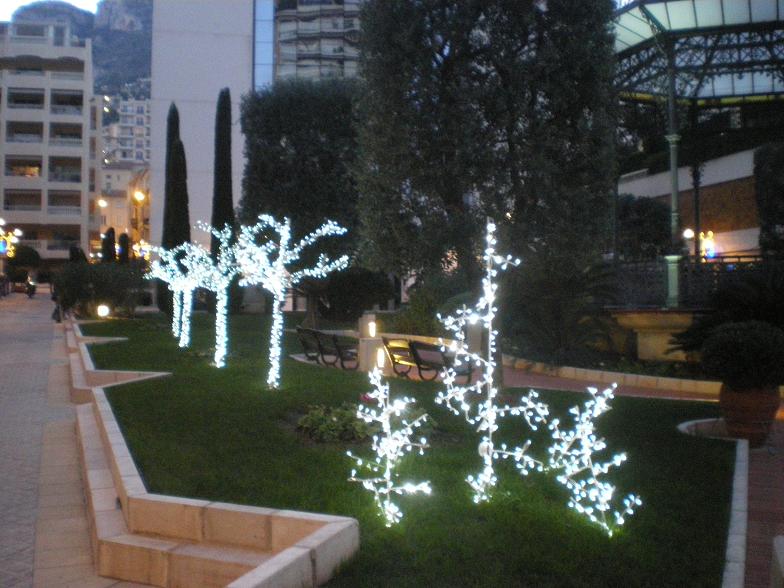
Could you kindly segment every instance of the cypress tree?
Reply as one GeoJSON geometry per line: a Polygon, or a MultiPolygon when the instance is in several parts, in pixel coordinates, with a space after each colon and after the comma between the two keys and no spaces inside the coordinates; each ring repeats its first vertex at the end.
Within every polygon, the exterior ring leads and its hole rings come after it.
{"type": "Polygon", "coordinates": [[[102,241],[101,251],[102,255],[101,260],[104,263],[111,263],[116,261],[115,234],[115,229],[110,227],[104,234],[102,241]]]}
{"type": "MultiPolygon", "coordinates": [[[[231,103],[230,92],[229,88],[223,88],[219,94],[216,111],[215,129],[214,184],[212,207],[211,225],[219,231],[227,224],[234,226],[235,221],[233,199],[231,167],[231,103]]],[[[218,240],[213,236],[211,240],[211,255],[216,258],[219,244],[218,240]]]]}
{"type": "Polygon", "coordinates": [[[180,125],[178,109],[174,103],[171,103],[167,118],[167,127],[165,161],[165,176],[164,199],[163,222],[163,232],[161,242],[162,247],[169,249],[179,244],[173,240],[172,229],[173,219],[176,214],[176,210],[173,206],[172,197],[173,174],[172,163],[173,147],[175,142],[180,141],[180,125]]]}
{"type": "Polygon", "coordinates": [[[190,240],[190,230],[189,209],[187,185],[187,167],[184,146],[181,140],[177,139],[172,146],[171,161],[171,190],[169,201],[171,205],[169,231],[170,244],[166,247],[175,247],[190,240]]]}
{"type": "MultiPolygon", "coordinates": [[[[171,103],[167,117],[167,126],[165,160],[165,177],[163,211],[163,226],[161,240],[161,246],[168,249],[177,245],[172,236],[172,222],[177,210],[173,208],[172,197],[172,153],[174,143],[180,139],[180,127],[179,114],[176,105],[171,103]]],[[[158,279],[156,287],[156,300],[159,310],[168,314],[172,313],[172,305],[171,294],[166,284],[158,279]]]]}
{"type": "Polygon", "coordinates": [[[122,233],[118,240],[119,249],[118,262],[121,264],[128,264],[129,260],[130,248],[130,241],[128,236],[126,233],[122,233]]]}

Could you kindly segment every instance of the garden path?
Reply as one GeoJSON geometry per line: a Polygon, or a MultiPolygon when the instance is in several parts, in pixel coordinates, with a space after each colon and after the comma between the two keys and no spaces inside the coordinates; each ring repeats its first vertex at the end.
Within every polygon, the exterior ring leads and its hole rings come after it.
{"type": "Polygon", "coordinates": [[[0,587],[17,588],[66,586],[76,588],[128,587],[133,585],[99,577],[94,573],[77,449],[74,406],[69,401],[69,370],[63,330],[50,319],[53,306],[45,290],[32,299],[19,293],[0,299],[0,483],[0,587]]]}

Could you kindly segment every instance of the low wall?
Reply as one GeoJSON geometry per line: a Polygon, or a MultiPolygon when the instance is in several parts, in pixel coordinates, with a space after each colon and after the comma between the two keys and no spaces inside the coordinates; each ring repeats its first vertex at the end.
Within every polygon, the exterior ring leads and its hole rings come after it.
{"type": "Polygon", "coordinates": [[[230,586],[234,588],[281,588],[322,585],[330,579],[340,565],[355,554],[359,547],[359,523],[353,518],[207,501],[149,493],[131,455],[102,385],[87,382],[108,382],[112,384],[167,375],[160,373],[95,370],[78,326],[71,323],[65,327],[71,330],[76,349],[71,356],[72,375],[82,378],[80,384],[89,386],[90,403],[79,407],[77,420],[95,566],[99,574],[117,579],[168,587],[193,586],[230,586]]]}

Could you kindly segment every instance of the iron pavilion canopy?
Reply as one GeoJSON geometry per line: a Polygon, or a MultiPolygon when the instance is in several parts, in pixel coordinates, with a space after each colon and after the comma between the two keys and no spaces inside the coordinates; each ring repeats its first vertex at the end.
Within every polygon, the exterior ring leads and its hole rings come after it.
{"type": "Polygon", "coordinates": [[[616,12],[614,25],[617,60],[616,83],[624,99],[646,101],[668,98],[697,100],[702,103],[730,104],[745,101],[760,101],[784,98],[784,0],[633,0],[625,2],[616,12]]]}

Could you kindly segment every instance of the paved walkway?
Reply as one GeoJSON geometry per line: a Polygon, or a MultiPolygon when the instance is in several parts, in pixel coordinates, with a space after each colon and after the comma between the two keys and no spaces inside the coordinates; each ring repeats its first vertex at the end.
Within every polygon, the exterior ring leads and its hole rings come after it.
{"type": "Polygon", "coordinates": [[[96,576],[93,565],[77,449],[74,406],[69,402],[69,372],[66,347],[62,329],[50,320],[52,305],[46,292],[41,292],[32,300],[19,293],[0,299],[0,465],[0,588],[41,587],[94,588],[139,586],[96,576]]]}
{"type": "Polygon", "coordinates": [[[52,304],[45,292],[40,292],[33,300],[19,293],[0,299],[0,585],[7,588],[32,585],[34,558],[35,532],[39,495],[38,489],[44,431],[47,423],[64,419],[73,419],[73,409],[63,402],[50,405],[47,396],[50,365],[65,364],[65,357],[52,358],[52,348],[54,339],[53,324],[50,318],[52,304]]]}

